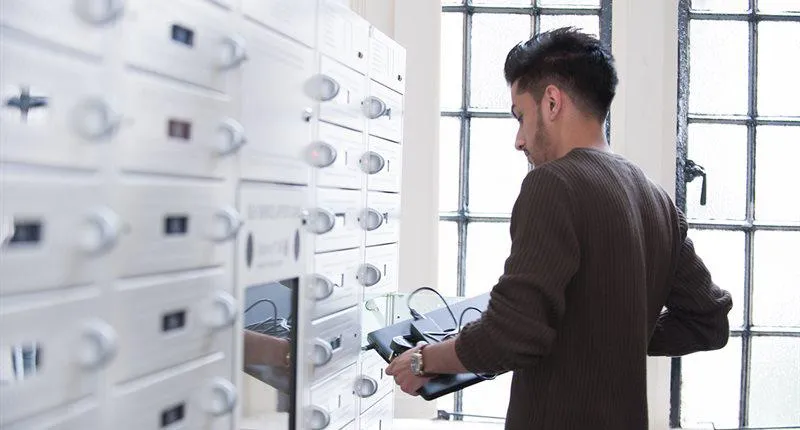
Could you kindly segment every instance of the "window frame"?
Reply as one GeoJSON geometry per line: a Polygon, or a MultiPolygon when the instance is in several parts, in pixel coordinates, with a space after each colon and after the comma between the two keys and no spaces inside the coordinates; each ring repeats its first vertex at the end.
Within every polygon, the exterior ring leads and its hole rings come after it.
{"type": "MultiPolygon", "coordinates": [[[[747,127],[746,208],[744,221],[727,221],[723,222],[694,220],[687,215],[690,229],[742,232],[745,238],[744,298],[733,298],[743,301],[743,327],[730,329],[730,337],[740,337],[742,342],[741,361],[739,413],[739,428],[747,428],[749,420],[751,345],[753,337],[800,337],[800,328],[786,327],[775,328],[753,326],[752,314],[754,254],[753,245],[756,232],[765,231],[800,232],[800,223],[766,223],[755,220],[756,137],[758,127],[764,125],[800,127],[800,117],[760,117],[757,113],[758,89],[758,23],[763,22],[800,22],[800,14],[776,14],[758,13],[756,0],[749,0],[749,11],[744,13],[728,13],[691,10],[691,0],[679,0],[678,31],[678,109],[675,200],[678,207],[686,214],[687,183],[686,164],[688,157],[688,129],[691,124],[739,125],[747,127]],[[690,68],[690,39],[689,28],[691,20],[714,20],[748,22],[748,110],[746,115],[718,115],[694,114],[689,112],[690,68]]],[[[681,357],[671,358],[670,395],[670,407],[669,420],[671,428],[681,428],[681,357]]]]}
{"type": "MultiPolygon", "coordinates": [[[[484,213],[473,213],[469,211],[470,125],[473,118],[491,118],[512,119],[510,110],[478,109],[470,108],[472,19],[475,14],[485,14],[496,13],[529,15],[531,19],[531,35],[537,34],[540,28],[540,16],[545,15],[582,15],[597,16],[599,20],[600,41],[610,50],[612,30],[612,0],[599,0],[600,7],[542,7],[534,0],[531,5],[508,6],[502,5],[473,5],[470,0],[461,0],[460,4],[442,4],[441,13],[460,13],[462,17],[462,64],[461,105],[459,109],[449,110],[440,110],[440,117],[458,118],[460,124],[459,131],[459,175],[457,211],[439,211],[439,222],[452,222],[456,224],[458,241],[457,252],[457,296],[466,296],[466,266],[469,223],[510,223],[510,214],[484,213]]],[[[462,391],[457,391],[454,397],[454,412],[439,411],[439,415],[445,417],[452,415],[457,421],[470,414],[464,414],[462,391]]],[[[610,138],[610,114],[606,122],[606,135],[610,138]]],[[[486,418],[504,418],[502,417],[482,417],[486,418]]]]}

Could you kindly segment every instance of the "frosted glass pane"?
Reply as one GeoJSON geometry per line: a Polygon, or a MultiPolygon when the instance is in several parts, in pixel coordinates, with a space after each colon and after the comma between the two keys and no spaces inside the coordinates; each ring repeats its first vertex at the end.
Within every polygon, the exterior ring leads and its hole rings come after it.
{"type": "Polygon", "coordinates": [[[544,7],[564,7],[587,8],[600,8],[600,0],[538,0],[539,6],[544,7]]]}
{"type": "Polygon", "coordinates": [[[702,184],[702,178],[699,177],[687,184],[687,216],[692,219],[703,220],[744,220],[746,205],[747,131],[745,126],[726,125],[691,124],[688,131],[688,158],[704,168],[707,175],[707,205],[700,205],[702,184]]]}
{"type": "Polygon", "coordinates": [[[726,346],[720,350],[714,351],[694,353],[683,357],[681,361],[681,424],[687,428],[713,428],[706,426],[712,422],[715,428],[738,428],[740,394],[741,366],[741,338],[731,337],[726,346]]]}
{"type": "Polygon", "coordinates": [[[441,92],[440,105],[443,110],[457,110],[461,108],[462,102],[463,68],[463,21],[464,15],[460,13],[443,13],[441,24],[441,61],[440,78],[441,92]]]}
{"type": "Polygon", "coordinates": [[[518,125],[514,119],[499,119],[473,118],[471,122],[469,174],[469,211],[473,213],[493,213],[510,214],[519,193],[522,181],[528,172],[528,162],[523,153],[516,150],[514,146],[518,125]]]}
{"type": "Polygon", "coordinates": [[[470,106],[478,108],[489,108],[510,111],[511,104],[510,89],[505,81],[503,73],[504,63],[508,53],[517,43],[530,39],[531,27],[531,19],[530,15],[514,14],[493,14],[474,14],[473,19],[472,35],[471,80],[471,95],[470,106]]]}
{"type": "Polygon", "coordinates": [[[458,208],[459,183],[460,145],[460,119],[451,117],[442,117],[440,121],[439,160],[439,212],[456,211],[458,208]]]}
{"type": "Polygon", "coordinates": [[[595,37],[599,38],[599,17],[592,15],[542,15],[540,18],[540,32],[543,32],[554,29],[568,26],[575,27],[587,34],[593,35],[595,37]]]}
{"type": "Polygon", "coordinates": [[[778,222],[785,221],[800,222],[800,192],[797,187],[800,182],[800,171],[797,167],[797,160],[800,160],[800,127],[763,126],[757,128],[756,145],[756,179],[755,212],[756,220],[778,222]]]}
{"type": "Polygon", "coordinates": [[[695,246],[695,251],[705,264],[711,274],[713,282],[721,288],[730,292],[733,300],[733,307],[728,315],[731,328],[741,327],[743,323],[744,281],[744,268],[746,263],[744,254],[745,244],[745,237],[743,232],[707,230],[697,230],[693,229],[688,233],[695,246]]]}
{"type": "Polygon", "coordinates": [[[761,326],[775,326],[800,327],[800,265],[798,259],[800,255],[800,232],[760,231],[755,233],[754,250],[754,257],[753,324],[761,326]]]}
{"type": "Polygon", "coordinates": [[[484,381],[478,384],[463,390],[463,410],[465,414],[480,415],[494,417],[505,417],[507,412],[512,378],[512,373],[509,372],[489,381],[484,381]]]}
{"type": "Polygon", "coordinates": [[[691,3],[692,9],[701,11],[716,12],[736,12],[743,13],[749,11],[749,0],[692,0],[691,3]]]}
{"type": "Polygon", "coordinates": [[[797,78],[797,74],[800,69],[800,23],[794,22],[763,22],[758,25],[758,100],[757,107],[759,116],[800,116],[800,105],[797,101],[800,97],[800,82],[797,78]]]}
{"type": "Polygon", "coordinates": [[[689,112],[704,114],[746,114],[748,103],[748,65],[747,61],[748,49],[748,24],[744,22],[691,20],[690,25],[690,69],[689,112]]]}
{"type": "Polygon", "coordinates": [[[444,297],[453,297],[457,295],[458,245],[457,223],[450,221],[440,221],[438,235],[438,284],[436,288],[444,297]]]}
{"type": "Polygon", "coordinates": [[[800,338],[755,337],[752,341],[752,356],[750,382],[749,423],[750,427],[762,427],[795,426],[800,425],[800,338]]]}
{"type": "Polygon", "coordinates": [[[490,291],[503,273],[505,262],[509,255],[511,242],[508,223],[470,223],[467,227],[467,248],[465,290],[467,298],[490,291]]]}
{"type": "Polygon", "coordinates": [[[800,2],[797,0],[758,0],[758,8],[760,12],[774,13],[789,12],[800,12],[800,2]]]}

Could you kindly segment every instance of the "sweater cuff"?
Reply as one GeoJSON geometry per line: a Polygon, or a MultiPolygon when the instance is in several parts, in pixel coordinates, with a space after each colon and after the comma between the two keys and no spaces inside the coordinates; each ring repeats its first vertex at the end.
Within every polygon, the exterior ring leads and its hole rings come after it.
{"type": "Polygon", "coordinates": [[[480,320],[464,326],[455,341],[455,348],[456,354],[464,367],[471,372],[476,373],[481,373],[502,371],[500,363],[500,351],[493,344],[493,340],[485,326],[485,320],[480,320]]]}

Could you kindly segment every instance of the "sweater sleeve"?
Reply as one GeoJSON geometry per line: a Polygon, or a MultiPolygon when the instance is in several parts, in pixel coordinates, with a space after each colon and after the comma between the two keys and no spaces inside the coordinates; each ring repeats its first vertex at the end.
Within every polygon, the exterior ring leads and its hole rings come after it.
{"type": "Polygon", "coordinates": [[[465,368],[473,372],[504,372],[529,367],[540,357],[549,353],[556,334],[556,328],[565,311],[565,288],[578,269],[580,253],[570,195],[565,183],[554,173],[542,166],[530,172],[523,182],[520,193],[512,212],[510,229],[511,237],[511,252],[505,263],[504,273],[491,291],[488,306],[481,318],[463,328],[456,340],[456,353],[465,368]]]}
{"type": "Polygon", "coordinates": [[[688,225],[684,216],[680,213],[680,239],[682,243],[670,292],[666,302],[665,309],[659,316],[648,347],[648,354],[655,356],[678,356],[696,352],[720,349],[726,345],[729,337],[729,324],[727,316],[732,307],[732,299],[729,293],[713,283],[710,274],[702,260],[695,252],[692,241],[687,235],[688,225]]]}

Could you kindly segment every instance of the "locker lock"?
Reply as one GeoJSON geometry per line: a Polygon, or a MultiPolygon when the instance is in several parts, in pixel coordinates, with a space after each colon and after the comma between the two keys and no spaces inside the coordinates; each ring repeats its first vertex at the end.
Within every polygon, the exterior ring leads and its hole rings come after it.
{"type": "Polygon", "coordinates": [[[205,399],[204,406],[205,411],[209,414],[216,417],[226,415],[233,411],[238,400],[236,389],[231,382],[222,378],[216,378],[210,382],[209,392],[205,399]]]}
{"type": "Polygon", "coordinates": [[[310,210],[304,210],[302,214],[303,221],[307,229],[316,234],[324,234],[329,232],[335,227],[336,216],[331,212],[322,208],[317,208],[310,210]]]}
{"type": "Polygon", "coordinates": [[[240,149],[247,141],[244,131],[244,127],[237,121],[229,118],[223,121],[218,128],[218,136],[216,140],[214,150],[218,155],[223,156],[234,153],[240,149]]]}
{"type": "Polygon", "coordinates": [[[383,116],[391,117],[391,110],[384,101],[377,97],[371,96],[362,102],[362,110],[365,116],[369,119],[377,119],[383,116]]]}
{"type": "Polygon", "coordinates": [[[105,24],[113,21],[119,18],[123,13],[125,5],[125,0],[74,0],[73,4],[76,14],[87,23],[97,25],[105,24]]]}
{"type": "Polygon", "coordinates": [[[108,208],[101,208],[92,212],[87,218],[87,224],[83,231],[80,240],[80,246],[86,253],[93,254],[98,254],[109,250],[114,247],[118,240],[120,234],[122,222],[117,214],[112,210],[108,208]]]}
{"type": "Polygon", "coordinates": [[[77,343],[76,356],[79,365],[86,370],[97,370],[103,367],[107,364],[115,357],[117,350],[117,339],[115,330],[105,322],[98,320],[87,323],[77,343]]]}
{"type": "Polygon", "coordinates": [[[306,150],[306,160],[311,165],[318,168],[325,168],[331,166],[336,160],[338,155],[335,147],[323,141],[318,141],[310,144],[306,150]]]}
{"type": "Polygon", "coordinates": [[[373,396],[378,390],[378,382],[373,378],[363,374],[355,384],[354,390],[357,396],[361,398],[367,398],[373,396]]]}
{"type": "Polygon", "coordinates": [[[114,111],[108,103],[100,99],[87,99],[76,106],[72,113],[72,121],[75,131],[81,136],[87,139],[94,140],[109,136],[117,130],[121,122],[121,116],[114,111]]]}
{"type": "Polygon", "coordinates": [[[316,301],[324,300],[331,296],[334,292],[334,288],[338,286],[325,276],[319,275],[312,275],[310,285],[311,283],[312,293],[316,301]]]}
{"type": "Polygon", "coordinates": [[[360,157],[359,162],[360,167],[363,172],[367,174],[376,174],[381,171],[385,167],[386,161],[384,157],[377,153],[373,151],[367,151],[360,157]]]}
{"type": "Polygon", "coordinates": [[[376,210],[372,208],[367,208],[362,211],[359,217],[359,222],[362,228],[367,231],[373,231],[377,229],[382,225],[384,221],[384,217],[381,213],[376,210]]]}
{"type": "Polygon", "coordinates": [[[357,275],[357,279],[362,286],[367,287],[371,287],[375,285],[380,281],[382,277],[382,273],[379,268],[372,264],[368,263],[364,263],[359,267],[357,275]]]}
{"type": "Polygon", "coordinates": [[[310,429],[315,430],[322,430],[328,427],[330,423],[331,419],[330,413],[326,410],[321,407],[317,406],[312,406],[309,416],[309,425],[310,429]]]}
{"type": "Polygon", "coordinates": [[[312,355],[312,361],[315,367],[319,367],[324,365],[331,361],[333,357],[333,348],[329,342],[322,339],[317,338],[314,342],[313,348],[311,353],[312,355]]]}
{"type": "Polygon", "coordinates": [[[222,329],[231,326],[235,321],[238,313],[235,299],[228,292],[219,292],[210,299],[204,315],[204,321],[207,326],[213,330],[222,329]]]}
{"type": "Polygon", "coordinates": [[[239,67],[242,63],[248,59],[245,42],[243,38],[237,35],[225,37],[222,41],[222,50],[221,57],[219,61],[219,68],[223,70],[229,70],[239,67]]]}

